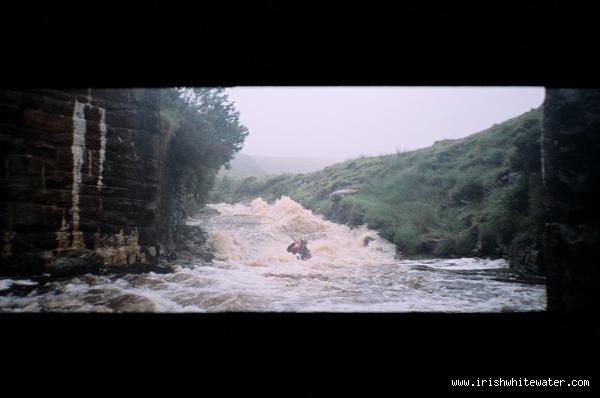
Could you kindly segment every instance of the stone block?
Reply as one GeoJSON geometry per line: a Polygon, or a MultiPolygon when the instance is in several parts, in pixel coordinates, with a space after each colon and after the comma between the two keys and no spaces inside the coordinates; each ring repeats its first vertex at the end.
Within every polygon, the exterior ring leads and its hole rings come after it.
{"type": "Polygon", "coordinates": [[[142,193],[142,197],[150,199],[156,196],[158,192],[158,188],[157,184],[150,184],[142,182],[129,179],[118,178],[111,176],[107,176],[103,179],[106,186],[115,187],[127,188],[133,191],[137,191],[142,193]]]}
{"type": "Polygon", "coordinates": [[[36,95],[41,95],[58,100],[60,100],[74,103],[76,95],[73,91],[67,90],[45,89],[37,89],[33,90],[28,90],[23,93],[32,93],[36,95]]]}
{"type": "Polygon", "coordinates": [[[55,206],[47,206],[29,202],[10,202],[12,222],[12,230],[16,232],[53,232],[60,227],[63,215],[63,209],[55,206]]]}
{"type": "Polygon", "coordinates": [[[27,109],[39,110],[45,113],[56,115],[60,115],[72,117],[74,110],[74,101],[70,100],[63,100],[50,97],[31,92],[25,92],[21,98],[20,106],[27,109]]]}
{"type": "Polygon", "coordinates": [[[107,112],[106,119],[106,123],[111,126],[116,127],[132,129],[139,129],[142,125],[142,121],[139,112],[134,110],[116,110],[111,112],[107,112]]]}
{"type": "Polygon", "coordinates": [[[151,134],[144,130],[139,130],[133,132],[132,136],[134,148],[134,152],[139,156],[145,158],[149,158],[158,159],[160,154],[161,146],[161,137],[156,134],[151,134]]]}
{"type": "Polygon", "coordinates": [[[0,89],[0,103],[14,104],[18,104],[23,94],[23,91],[4,89],[0,89]]]}
{"type": "Polygon", "coordinates": [[[73,141],[72,126],[68,130],[54,131],[47,131],[38,128],[24,127],[21,132],[21,136],[28,142],[28,146],[35,145],[40,145],[44,144],[49,145],[53,145],[70,150],[73,141]]]}
{"type": "Polygon", "coordinates": [[[129,228],[139,227],[142,222],[138,214],[128,213],[123,213],[119,211],[105,209],[102,214],[102,219],[103,225],[108,224],[120,225],[125,226],[129,228]]]}
{"type": "Polygon", "coordinates": [[[25,142],[23,138],[0,132],[0,154],[9,154],[20,153],[25,152],[26,147],[25,142]]]}
{"type": "Polygon", "coordinates": [[[130,102],[130,95],[131,89],[92,89],[91,93],[93,100],[100,100],[114,102],[119,104],[121,108],[125,105],[129,106],[130,102]]]}
{"type": "Polygon", "coordinates": [[[138,228],[139,240],[140,245],[145,246],[149,245],[150,246],[154,246],[159,241],[156,229],[152,227],[143,228],[143,227],[138,228]]]}
{"type": "Polygon", "coordinates": [[[118,176],[122,178],[125,178],[136,181],[143,181],[146,183],[158,183],[158,170],[155,164],[140,162],[123,162],[105,161],[104,166],[104,176],[118,176]]]}
{"type": "Polygon", "coordinates": [[[36,158],[43,160],[43,162],[47,164],[46,168],[55,167],[56,155],[57,150],[57,146],[52,144],[41,141],[37,141],[35,142],[31,142],[27,147],[27,153],[30,154],[36,158]]]}
{"type": "Polygon", "coordinates": [[[66,195],[66,193],[70,194],[70,189],[72,182],[72,177],[71,173],[63,171],[54,170],[47,174],[46,179],[46,189],[51,190],[64,190],[66,195]]]}
{"type": "Polygon", "coordinates": [[[20,123],[21,116],[20,113],[20,109],[18,105],[10,104],[4,104],[0,103],[0,120],[3,123],[12,124],[16,125],[20,123]]]}
{"type": "Polygon", "coordinates": [[[160,116],[158,112],[147,111],[142,113],[142,118],[141,129],[146,133],[155,135],[160,133],[160,116]]]}
{"type": "Polygon", "coordinates": [[[25,109],[23,115],[23,126],[27,128],[31,128],[48,132],[63,133],[67,131],[72,131],[73,125],[72,118],[66,116],[49,114],[38,110],[30,109],[25,109]]]}

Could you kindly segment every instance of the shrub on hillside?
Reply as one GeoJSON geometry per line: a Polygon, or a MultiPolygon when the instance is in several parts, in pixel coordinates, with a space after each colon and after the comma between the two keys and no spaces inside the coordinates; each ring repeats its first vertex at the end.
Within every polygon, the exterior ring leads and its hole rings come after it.
{"type": "Polygon", "coordinates": [[[447,236],[439,242],[436,245],[433,252],[436,256],[440,256],[445,257],[454,254],[456,251],[456,243],[454,237],[447,236]]]}
{"type": "Polygon", "coordinates": [[[398,250],[406,254],[416,254],[419,244],[419,238],[420,234],[412,225],[408,224],[404,224],[399,227],[395,227],[391,228],[387,231],[386,235],[388,235],[391,241],[397,246],[398,250]]]}

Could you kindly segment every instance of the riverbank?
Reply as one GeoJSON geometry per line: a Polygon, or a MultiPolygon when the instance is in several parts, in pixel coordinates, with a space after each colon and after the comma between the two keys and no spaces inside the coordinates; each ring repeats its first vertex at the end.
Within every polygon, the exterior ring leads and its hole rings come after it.
{"type": "Polygon", "coordinates": [[[439,141],[430,147],[412,151],[374,157],[361,157],[330,166],[318,172],[262,178],[249,178],[237,181],[230,179],[217,181],[209,199],[211,202],[248,203],[258,196],[270,203],[283,196],[288,196],[307,208],[331,221],[355,227],[362,225],[378,231],[382,237],[395,244],[398,251],[407,255],[431,255],[437,257],[468,256],[506,257],[514,268],[535,273],[543,273],[542,258],[536,254],[540,251],[543,225],[543,209],[541,190],[540,141],[542,108],[538,108],[477,133],[461,139],[439,141]]]}
{"type": "Polygon", "coordinates": [[[324,220],[288,198],[272,205],[258,199],[250,205],[213,205],[188,220],[189,232],[185,253],[171,261],[172,271],[165,273],[148,272],[105,275],[84,274],[69,278],[2,280],[5,288],[0,294],[0,312],[230,312],[509,312],[542,311],[546,308],[545,287],[543,283],[526,279],[509,268],[506,261],[474,258],[442,259],[398,259],[394,245],[379,237],[375,231],[364,228],[354,228],[324,220]],[[299,261],[284,250],[290,238],[286,230],[307,237],[313,256],[309,261],[299,261]],[[209,262],[205,257],[207,248],[212,249],[214,258],[209,262]]]}

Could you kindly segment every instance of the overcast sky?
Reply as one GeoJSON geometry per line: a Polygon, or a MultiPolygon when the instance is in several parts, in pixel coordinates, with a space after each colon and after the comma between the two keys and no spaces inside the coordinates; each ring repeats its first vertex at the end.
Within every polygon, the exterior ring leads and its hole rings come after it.
{"type": "Polygon", "coordinates": [[[249,130],[242,152],[250,155],[329,158],[342,160],[363,155],[377,155],[396,152],[396,147],[402,150],[410,150],[428,146],[438,140],[464,137],[521,114],[540,105],[544,97],[544,89],[540,87],[363,87],[236,87],[226,90],[240,112],[240,120],[249,130]]]}

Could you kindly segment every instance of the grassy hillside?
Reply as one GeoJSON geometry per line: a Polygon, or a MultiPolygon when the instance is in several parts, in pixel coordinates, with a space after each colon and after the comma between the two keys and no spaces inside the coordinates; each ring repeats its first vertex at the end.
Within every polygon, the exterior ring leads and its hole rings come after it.
{"type": "Polygon", "coordinates": [[[406,254],[429,253],[440,256],[463,255],[497,255],[517,252],[527,247],[535,247],[541,237],[542,219],[539,136],[541,127],[541,107],[462,139],[437,141],[433,146],[414,151],[385,156],[359,158],[334,165],[317,172],[294,175],[288,174],[267,178],[251,178],[240,181],[218,181],[209,199],[214,202],[220,201],[231,202],[249,200],[259,196],[266,200],[272,200],[287,195],[305,206],[333,220],[354,226],[364,224],[379,231],[385,238],[395,243],[400,251],[406,254]],[[359,188],[360,192],[346,196],[338,201],[331,200],[329,194],[337,190],[349,187],[359,188]]]}

